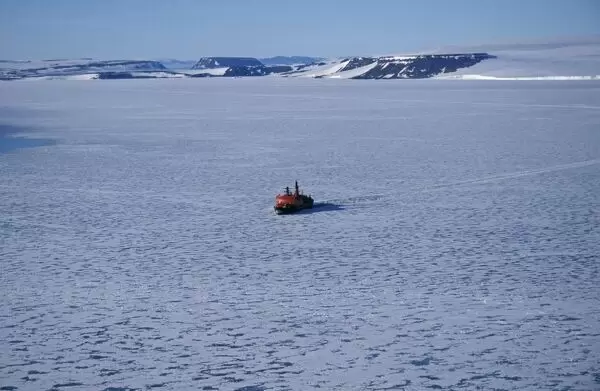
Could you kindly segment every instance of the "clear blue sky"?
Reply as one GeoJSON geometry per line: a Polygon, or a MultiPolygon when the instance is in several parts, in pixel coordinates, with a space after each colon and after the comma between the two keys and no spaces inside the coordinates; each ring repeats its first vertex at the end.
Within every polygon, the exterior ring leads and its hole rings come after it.
{"type": "Polygon", "coordinates": [[[363,55],[410,52],[451,44],[458,45],[555,37],[600,35],[600,0],[294,0],[0,0],[0,59],[33,59],[67,57],[90,57],[107,59],[128,58],[175,58],[192,60],[202,56],[245,56],[300,55],[330,56],[363,55]]]}

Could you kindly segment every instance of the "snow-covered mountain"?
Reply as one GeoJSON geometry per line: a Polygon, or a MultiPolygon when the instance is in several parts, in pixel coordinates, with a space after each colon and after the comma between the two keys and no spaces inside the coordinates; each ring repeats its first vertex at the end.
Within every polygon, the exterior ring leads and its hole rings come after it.
{"type": "Polygon", "coordinates": [[[191,69],[211,69],[223,67],[250,67],[265,66],[258,59],[249,57],[201,57],[197,62],[191,69]]]}
{"type": "Polygon", "coordinates": [[[444,54],[401,56],[363,57],[349,58],[333,62],[304,67],[291,72],[287,72],[285,76],[325,78],[370,79],[403,79],[426,78],[445,73],[454,72],[459,69],[469,67],[485,60],[495,59],[496,57],[487,53],[465,53],[461,54],[444,54]]]}
{"type": "Polygon", "coordinates": [[[66,77],[85,78],[102,78],[101,74],[105,73],[116,74],[148,73],[147,77],[152,77],[152,72],[165,73],[169,73],[164,65],[158,61],[142,60],[97,60],[86,58],[84,59],[60,59],[33,61],[5,61],[0,62],[0,80],[10,80],[28,78],[62,78],[66,77]]]}
{"type": "MultiPolygon", "coordinates": [[[[443,54],[400,56],[366,57],[355,57],[325,61],[317,58],[313,62],[288,65],[277,65],[269,66],[254,58],[238,57],[203,57],[194,65],[193,70],[206,70],[206,73],[194,73],[193,77],[222,76],[263,76],[273,74],[278,74],[288,77],[343,78],[364,79],[428,78],[442,73],[455,71],[495,57],[486,53],[467,53],[463,54],[443,54]]],[[[283,58],[271,58],[267,63],[284,62],[283,58]]],[[[294,58],[287,58],[287,62],[293,62],[294,58]]],[[[307,60],[312,58],[303,58],[307,60]]]]}
{"type": "Polygon", "coordinates": [[[198,60],[192,68],[193,69],[209,69],[225,67],[255,67],[264,66],[268,67],[275,66],[294,66],[310,64],[320,61],[325,60],[324,58],[303,56],[274,56],[276,57],[260,58],[261,59],[250,57],[203,57],[198,60]]]}
{"type": "Polygon", "coordinates": [[[275,76],[344,79],[421,79],[428,78],[475,79],[600,79],[600,37],[577,40],[529,43],[480,45],[467,47],[453,47],[435,48],[421,53],[353,57],[324,59],[317,57],[298,56],[262,58],[246,57],[203,57],[196,61],[166,59],[162,61],[152,60],[129,60],[59,59],[36,61],[0,60],[0,80],[12,80],[30,78],[105,79],[235,77],[275,76]]]}
{"type": "MultiPolygon", "coordinates": [[[[363,57],[357,57],[324,61],[317,58],[318,62],[289,65],[266,65],[256,58],[242,57],[202,57],[189,69],[168,68],[158,61],[123,60],[119,61],[102,61],[89,59],[44,61],[36,62],[4,62],[0,68],[0,79],[8,80],[37,77],[50,78],[103,79],[159,78],[172,77],[241,77],[275,75],[295,77],[373,79],[392,78],[427,78],[446,72],[452,72],[495,57],[486,53],[446,54],[406,56],[363,57]]],[[[268,63],[285,62],[282,57],[267,61],[268,63]]],[[[178,66],[184,63],[176,64],[171,59],[169,63],[178,66]]],[[[295,57],[288,57],[287,62],[293,61],[295,57]]]]}
{"type": "Polygon", "coordinates": [[[293,65],[298,66],[305,65],[313,62],[314,59],[309,57],[286,57],[280,56],[260,60],[256,58],[244,57],[202,57],[192,68],[193,71],[200,70],[206,72],[195,72],[191,73],[184,71],[188,76],[199,77],[221,76],[226,77],[263,76],[276,73],[290,72],[296,69],[293,65]]]}

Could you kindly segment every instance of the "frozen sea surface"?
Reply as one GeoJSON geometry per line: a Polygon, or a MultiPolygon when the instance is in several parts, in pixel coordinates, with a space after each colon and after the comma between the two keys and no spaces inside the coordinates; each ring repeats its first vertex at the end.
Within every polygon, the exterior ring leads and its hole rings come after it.
{"type": "Polygon", "coordinates": [[[0,390],[379,390],[383,389],[600,390],[600,82],[343,81],[259,79],[13,82],[0,84],[0,117],[4,126],[30,130],[21,136],[54,140],[55,144],[3,152],[0,157],[0,390]],[[321,204],[310,213],[278,217],[272,213],[273,195],[295,180],[321,204]]]}

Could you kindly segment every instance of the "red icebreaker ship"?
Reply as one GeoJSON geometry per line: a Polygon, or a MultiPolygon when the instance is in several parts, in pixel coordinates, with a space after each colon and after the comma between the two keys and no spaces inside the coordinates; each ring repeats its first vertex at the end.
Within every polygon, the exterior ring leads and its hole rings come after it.
{"type": "Polygon", "coordinates": [[[314,201],[312,197],[300,193],[297,180],[295,183],[295,189],[294,193],[291,193],[289,187],[285,187],[285,193],[279,194],[275,197],[275,204],[274,209],[276,214],[288,214],[297,212],[304,209],[310,209],[313,207],[314,201]]]}

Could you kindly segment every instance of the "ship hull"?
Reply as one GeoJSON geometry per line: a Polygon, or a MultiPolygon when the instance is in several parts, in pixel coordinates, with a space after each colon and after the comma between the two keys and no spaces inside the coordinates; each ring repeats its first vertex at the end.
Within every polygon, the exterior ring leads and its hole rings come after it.
{"type": "Polygon", "coordinates": [[[296,213],[302,209],[295,207],[274,207],[274,210],[276,214],[280,215],[291,214],[296,213]]]}
{"type": "Polygon", "coordinates": [[[283,206],[276,206],[275,205],[274,210],[276,214],[291,214],[299,212],[305,209],[311,209],[313,205],[314,204],[310,203],[302,206],[289,205],[283,206]]]}

